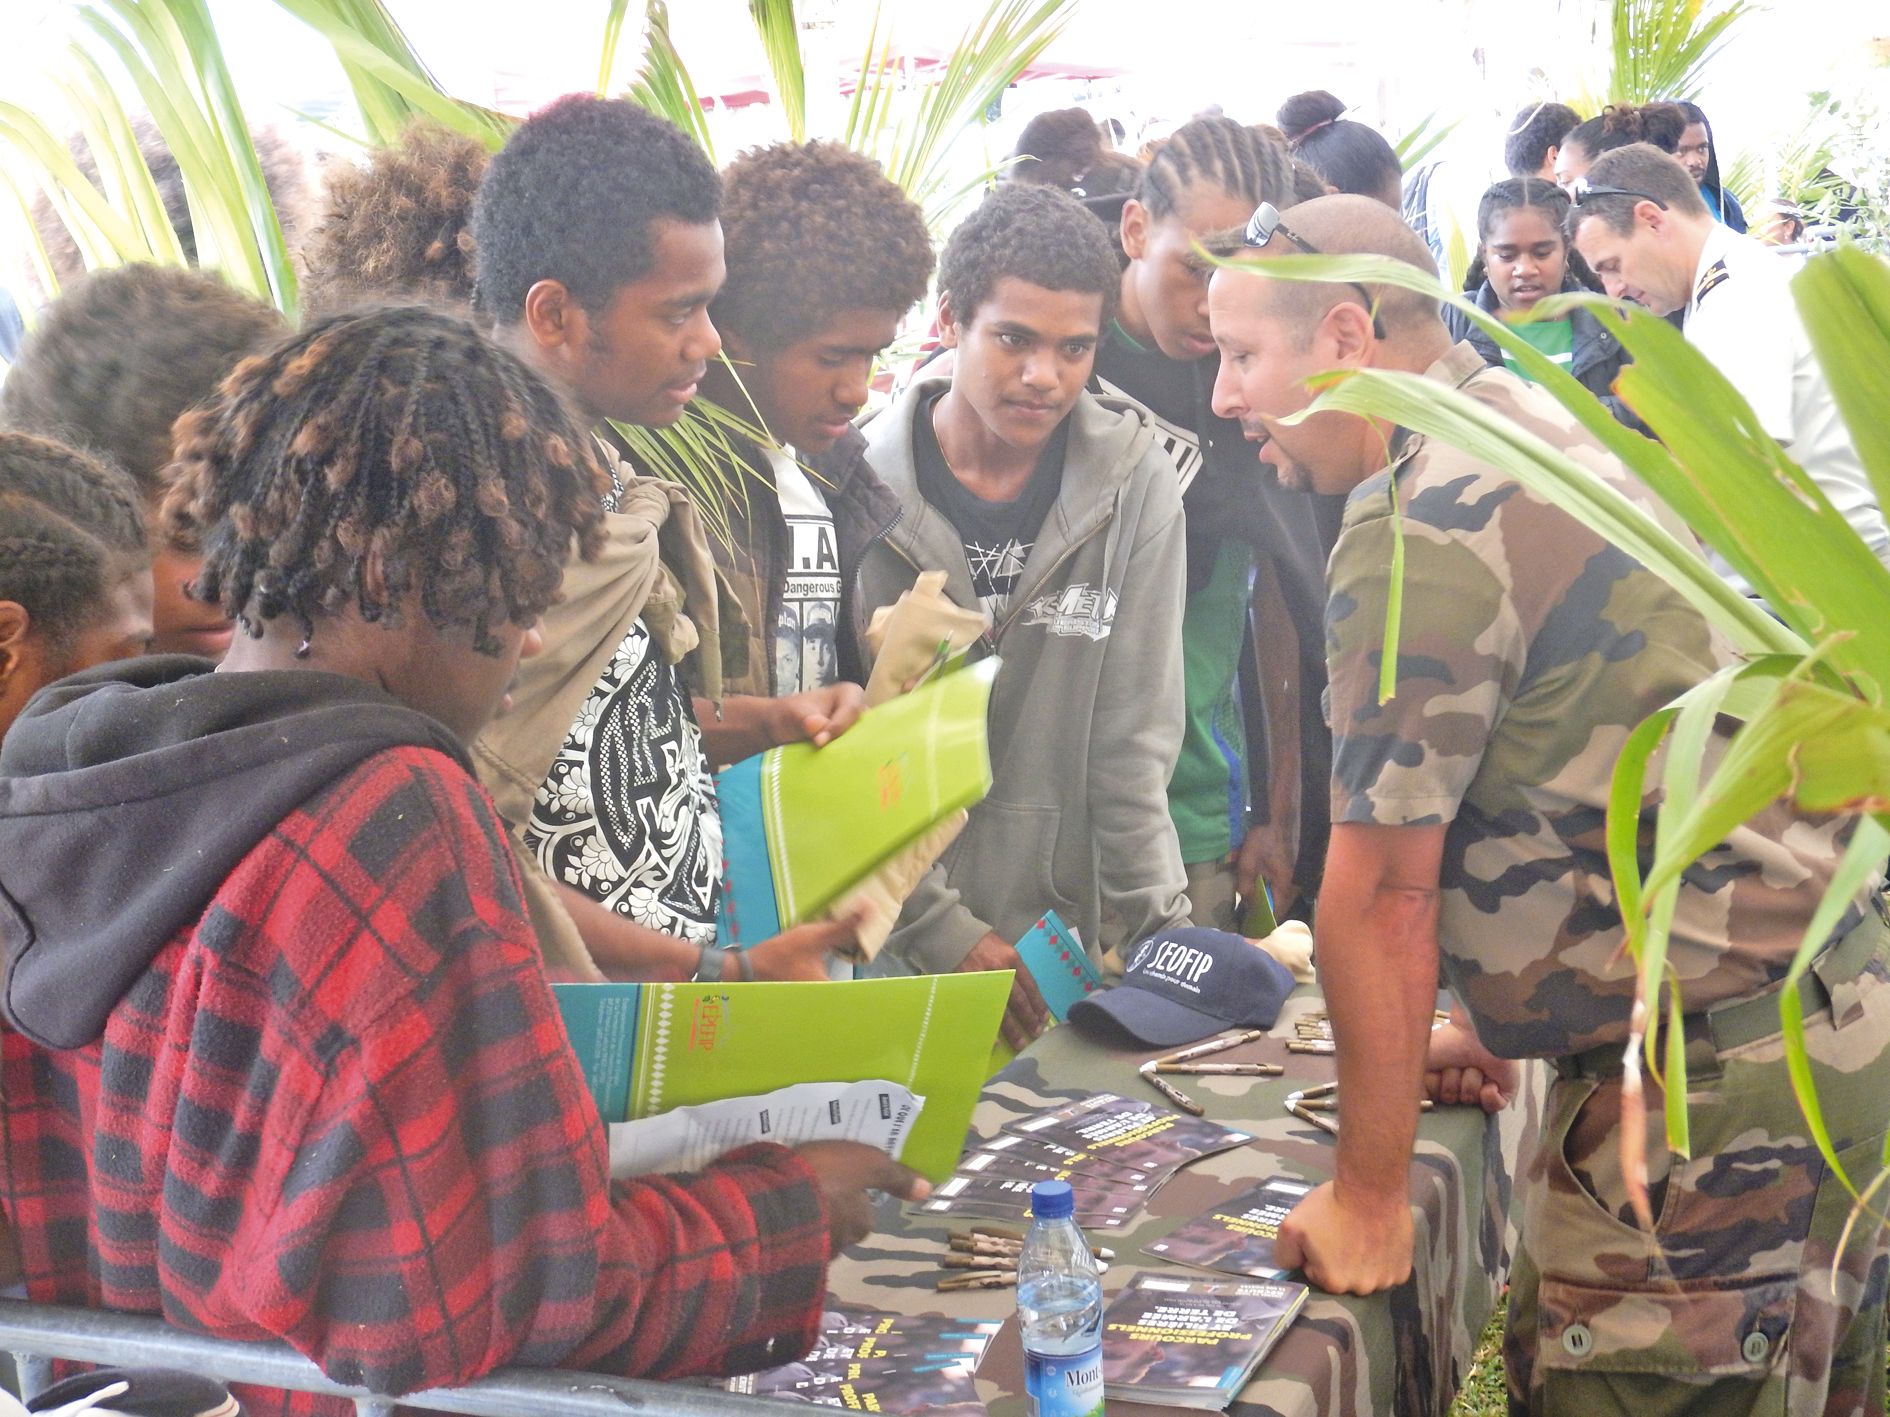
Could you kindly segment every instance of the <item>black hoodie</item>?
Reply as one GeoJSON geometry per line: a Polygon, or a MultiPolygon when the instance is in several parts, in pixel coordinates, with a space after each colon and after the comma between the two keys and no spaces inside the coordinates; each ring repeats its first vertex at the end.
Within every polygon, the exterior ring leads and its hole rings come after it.
{"type": "Polygon", "coordinates": [[[214,673],[208,661],[186,656],[156,656],[104,665],[51,685],[32,700],[0,744],[0,942],[6,956],[5,1014],[17,1030],[49,1049],[82,1048],[99,1037],[112,1010],[170,939],[201,917],[232,869],[294,809],[380,751],[405,746],[432,747],[471,771],[464,747],[448,728],[360,679],[306,670],[214,673]]]}

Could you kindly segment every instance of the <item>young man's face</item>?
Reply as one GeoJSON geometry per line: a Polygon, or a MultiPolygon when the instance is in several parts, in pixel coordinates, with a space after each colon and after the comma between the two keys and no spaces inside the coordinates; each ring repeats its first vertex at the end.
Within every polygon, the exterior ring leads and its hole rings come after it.
{"type": "Polygon", "coordinates": [[[1101,331],[1104,298],[1101,294],[1051,290],[1014,277],[1003,277],[968,319],[960,321],[947,296],[939,313],[943,344],[957,352],[951,390],[972,408],[993,437],[1021,452],[1042,448],[1075,405],[1092,370],[1101,331]]]}
{"type": "Polygon", "coordinates": [[[1175,211],[1156,219],[1134,199],[1124,205],[1120,235],[1131,264],[1124,278],[1157,347],[1171,359],[1194,362],[1212,353],[1215,347],[1208,321],[1207,286],[1213,267],[1193,250],[1198,237],[1245,224],[1252,212],[1251,203],[1206,184],[1185,194],[1175,211]]]}
{"type": "Polygon", "coordinates": [[[1635,207],[1633,227],[1627,232],[1620,232],[1598,217],[1589,217],[1579,222],[1575,235],[1576,247],[1611,298],[1634,301],[1662,317],[1686,306],[1693,274],[1690,261],[1683,266],[1675,227],[1670,218],[1651,202],[1641,202],[1635,207]]]}
{"type": "Polygon", "coordinates": [[[1357,465],[1359,421],[1349,415],[1326,411],[1292,427],[1277,422],[1305,408],[1315,397],[1304,382],[1311,376],[1341,367],[1344,362],[1328,328],[1336,311],[1309,329],[1270,312],[1265,278],[1235,270],[1217,271],[1209,289],[1210,317],[1222,358],[1211,401],[1214,414],[1238,420],[1247,439],[1259,445],[1259,461],[1272,465],[1281,484],[1291,489],[1326,494],[1349,492],[1369,469],[1357,465]]]}
{"type": "Polygon", "coordinates": [[[605,308],[593,314],[575,309],[570,350],[557,366],[588,415],[646,426],[666,426],[677,422],[721,345],[706,308],[726,277],[720,223],[692,224],[664,217],[652,225],[654,265],[644,276],[620,288],[605,308]]]}
{"type": "Polygon", "coordinates": [[[1696,184],[1703,183],[1706,178],[1712,154],[1711,143],[1704,123],[1691,123],[1684,130],[1675,155],[1686,169],[1696,184]]]}
{"type": "Polygon", "coordinates": [[[897,335],[901,312],[860,309],[840,312],[811,334],[777,351],[758,350],[730,333],[727,346],[736,371],[767,427],[775,438],[804,456],[829,452],[866,405],[877,358],[897,335]]]}

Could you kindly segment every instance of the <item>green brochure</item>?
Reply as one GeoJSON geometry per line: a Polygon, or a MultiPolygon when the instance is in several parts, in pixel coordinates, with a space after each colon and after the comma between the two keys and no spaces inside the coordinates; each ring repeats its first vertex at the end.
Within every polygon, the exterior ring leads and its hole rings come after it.
{"type": "Polygon", "coordinates": [[[998,661],[990,659],[940,677],[866,712],[853,727],[819,750],[803,742],[774,748],[728,767],[716,777],[726,863],[717,935],[722,943],[747,945],[819,916],[877,869],[953,813],[981,801],[991,783],[987,736],[988,703],[998,661]]]}
{"type": "Polygon", "coordinates": [[[962,1150],[1011,985],[1010,971],[807,983],[764,982],[709,984],[556,984],[552,987],[588,1085],[606,1122],[641,1119],[684,1106],[767,1093],[795,1084],[883,1079],[902,1085],[925,1102],[899,1158],[934,1180],[950,1174],[962,1150]]]}

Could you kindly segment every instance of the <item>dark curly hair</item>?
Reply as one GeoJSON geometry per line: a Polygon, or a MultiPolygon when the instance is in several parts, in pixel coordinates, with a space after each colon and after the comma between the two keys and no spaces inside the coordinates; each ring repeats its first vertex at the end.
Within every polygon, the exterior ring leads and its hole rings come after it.
{"type": "Polygon", "coordinates": [[[1542,102],[1521,110],[1512,120],[1507,132],[1504,151],[1507,170],[1513,178],[1538,177],[1550,147],[1559,147],[1582,120],[1573,108],[1558,102],[1542,102]]]}
{"type": "Polygon", "coordinates": [[[202,534],[205,560],[192,592],[259,636],[263,622],[289,614],[312,636],[317,619],[352,601],[365,620],[392,619],[411,594],[438,628],[469,627],[481,652],[496,653],[495,625],[530,622],[553,602],[574,537],[587,557],[601,544],[601,474],[582,426],[541,378],[457,316],[410,305],[332,316],[239,368],[225,383],[215,404],[193,413],[179,426],[176,477],[164,509],[167,523],[202,534]],[[386,595],[373,594],[362,572],[370,553],[378,553],[386,595]]]}
{"type": "Polygon", "coordinates": [[[1068,191],[1081,185],[1090,168],[1099,164],[1108,151],[1101,126],[1081,107],[1072,107],[1039,113],[1030,119],[1021,131],[1004,170],[1004,179],[1032,185],[1054,186],[1068,191]]]}
{"type": "Polygon", "coordinates": [[[905,313],[924,295],[935,260],[922,212],[874,161],[836,142],[817,141],[803,144],[783,143],[742,153],[724,172],[723,221],[728,278],[709,308],[713,323],[763,349],[777,351],[808,337],[843,311],[867,309],[905,313]]]}
{"type": "Polygon", "coordinates": [[[1010,276],[1049,290],[1094,293],[1103,297],[1102,325],[1106,327],[1113,314],[1120,287],[1121,267],[1109,229],[1074,198],[1056,188],[1006,182],[990,190],[979,207],[951,233],[939,261],[939,292],[950,297],[954,320],[966,325],[1002,279],[1010,276]]]}
{"type": "Polygon", "coordinates": [[[338,163],[326,183],[324,212],[304,248],[305,275],[302,293],[306,318],[316,318],[362,300],[383,296],[470,309],[473,296],[472,207],[491,155],[478,140],[419,119],[407,127],[393,145],[375,151],[364,167],[338,163]]]}
{"type": "Polygon", "coordinates": [[[58,439],[106,458],[132,477],[148,500],[160,495],[162,471],[172,458],[172,423],[185,411],[209,398],[219,383],[244,357],[278,340],[289,328],[276,310],[229,287],[211,274],[154,265],[132,265],[93,272],[75,283],[45,311],[0,390],[0,424],[58,439]]]}
{"type": "Polygon", "coordinates": [[[474,207],[472,232],[479,258],[474,300],[480,313],[503,325],[520,319],[530,286],[544,278],[559,281],[586,312],[601,312],[623,286],[644,277],[654,265],[652,225],[662,218],[703,225],[718,219],[721,181],[704,153],[675,126],[629,102],[575,94],[557,100],[519,126],[489,165],[474,207]]]}
{"type": "Polygon", "coordinates": [[[1591,160],[1609,152],[1637,143],[1650,144],[1668,155],[1676,152],[1687,125],[1686,114],[1674,103],[1657,102],[1644,105],[1610,104],[1599,115],[1574,127],[1563,140],[1564,146],[1571,146],[1588,155],[1591,160]]]}
{"type": "Polygon", "coordinates": [[[1271,141],[1263,134],[1222,115],[1194,119],[1180,126],[1153,154],[1133,194],[1156,219],[1173,214],[1191,188],[1203,181],[1256,207],[1268,201],[1283,209],[1296,201],[1293,159],[1283,143],[1271,141]]]}
{"type": "Polygon", "coordinates": [[[1392,145],[1373,127],[1344,117],[1348,107],[1329,91],[1315,90],[1294,95],[1283,103],[1276,116],[1293,152],[1339,192],[1376,197],[1387,187],[1401,182],[1403,168],[1392,145]]]}
{"type": "Polygon", "coordinates": [[[16,432],[0,432],[0,599],[21,605],[30,617],[34,632],[59,647],[92,621],[114,579],[149,561],[143,512],[137,488],[122,472],[53,440],[16,432]]]}

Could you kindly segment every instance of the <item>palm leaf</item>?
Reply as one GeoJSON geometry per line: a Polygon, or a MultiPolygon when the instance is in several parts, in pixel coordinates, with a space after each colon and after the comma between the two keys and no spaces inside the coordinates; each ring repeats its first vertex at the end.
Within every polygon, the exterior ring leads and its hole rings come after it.
{"type": "Polygon", "coordinates": [[[1024,70],[1037,60],[1074,17],[1075,0],[992,0],[982,16],[968,27],[947,61],[928,77],[915,108],[899,122],[892,121],[898,72],[889,61],[890,39],[876,51],[873,46],[880,33],[877,19],[868,45],[844,140],[879,160],[890,177],[933,216],[934,200],[949,177],[947,165],[951,146],[969,125],[977,122],[1024,70]]]}
{"type": "Polygon", "coordinates": [[[1606,96],[1616,102],[1642,104],[1659,100],[1690,100],[1699,97],[1705,69],[1723,48],[1736,21],[1752,8],[1745,0],[1731,0],[1709,7],[1700,0],[1612,0],[1609,16],[1609,52],[1611,64],[1606,96]]]}
{"type": "Polygon", "coordinates": [[[798,144],[807,140],[805,74],[793,0],[748,0],[750,16],[762,41],[790,140],[798,144]]]}
{"type": "Polygon", "coordinates": [[[1393,147],[1403,169],[1409,172],[1446,141],[1462,120],[1458,118],[1436,127],[1439,112],[1434,111],[1427,115],[1414,127],[1399,137],[1393,147]]]}
{"type": "Polygon", "coordinates": [[[670,121],[700,145],[713,164],[716,158],[700,95],[670,33],[667,4],[662,0],[648,0],[646,15],[649,43],[637,77],[628,90],[628,97],[642,107],[670,121]]]}
{"type": "Polygon", "coordinates": [[[600,47],[600,58],[596,92],[601,98],[609,93],[615,68],[615,61],[630,0],[609,0],[600,47]]]}
{"type": "Polygon", "coordinates": [[[330,43],[348,76],[370,136],[380,143],[392,143],[413,117],[422,115],[456,132],[474,137],[496,152],[515,121],[491,109],[457,100],[444,93],[379,0],[276,0],[330,43]]]}

